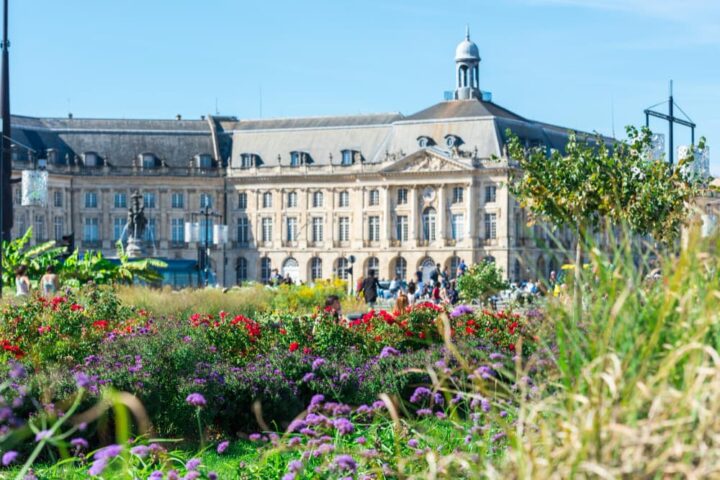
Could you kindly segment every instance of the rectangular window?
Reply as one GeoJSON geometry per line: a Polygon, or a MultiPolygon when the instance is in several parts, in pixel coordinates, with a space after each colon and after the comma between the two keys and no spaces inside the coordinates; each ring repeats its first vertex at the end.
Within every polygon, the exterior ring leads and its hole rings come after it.
{"type": "Polygon", "coordinates": [[[145,208],[156,208],[156,200],[155,193],[151,192],[145,192],[143,195],[143,200],[145,208]]]}
{"type": "Polygon", "coordinates": [[[184,194],[180,192],[174,192],[176,193],[172,193],[171,200],[171,208],[178,209],[183,209],[184,207],[184,194]]]}
{"type": "Polygon", "coordinates": [[[200,223],[200,231],[199,233],[200,241],[203,245],[207,241],[208,245],[213,243],[213,229],[214,221],[210,218],[206,223],[206,219],[201,219],[199,223],[200,223]]]}
{"type": "Polygon", "coordinates": [[[241,210],[246,210],[247,208],[247,193],[241,191],[238,195],[238,209],[241,210]]]}
{"type": "Polygon", "coordinates": [[[340,153],[342,153],[342,157],[341,164],[346,166],[348,165],[352,165],[353,161],[353,151],[351,150],[344,150],[340,153]]]}
{"type": "MultiPolygon", "coordinates": [[[[64,235],[64,220],[62,216],[55,216],[54,219],[54,238],[57,240],[61,240],[64,235]]],[[[71,253],[73,252],[68,252],[71,253]]]]}
{"type": "Polygon", "coordinates": [[[262,196],[262,204],[263,208],[272,208],[272,193],[270,192],[265,192],[262,196]]]}
{"type": "Polygon", "coordinates": [[[243,217],[238,219],[237,228],[237,240],[239,244],[245,245],[249,243],[249,223],[248,218],[243,217]]]}
{"type": "Polygon", "coordinates": [[[176,245],[185,243],[185,239],[184,218],[171,218],[171,242],[176,245]]]}
{"type": "Polygon", "coordinates": [[[288,217],[286,220],[286,241],[293,242],[297,240],[298,233],[297,224],[297,218],[293,217],[288,217]]]}
{"type": "Polygon", "coordinates": [[[496,200],[496,189],[497,187],[493,185],[489,186],[485,186],[485,203],[494,203],[496,200]]]}
{"type": "Polygon", "coordinates": [[[369,216],[368,219],[368,240],[372,242],[376,242],[380,240],[380,216],[369,216]]]}
{"type": "Polygon", "coordinates": [[[272,218],[263,218],[261,223],[262,231],[261,235],[262,241],[267,243],[272,241],[272,218]]]}
{"type": "Polygon", "coordinates": [[[464,214],[453,214],[451,220],[451,238],[454,240],[462,240],[464,236],[464,214]]]}
{"type": "Polygon", "coordinates": [[[464,199],[464,188],[462,187],[453,187],[453,192],[452,203],[455,204],[459,203],[463,203],[464,199]]]}
{"type": "Polygon", "coordinates": [[[122,238],[126,223],[125,217],[115,217],[113,220],[113,240],[116,242],[122,238]]]}
{"type": "Polygon", "coordinates": [[[144,240],[148,242],[153,242],[157,240],[156,229],[156,219],[151,217],[148,221],[144,234],[144,240]]]}
{"type": "Polygon", "coordinates": [[[399,188],[397,192],[397,203],[398,205],[407,204],[408,198],[408,190],[405,188],[399,188]]]}
{"type": "Polygon", "coordinates": [[[496,229],[496,213],[486,213],[484,217],[485,231],[485,239],[495,239],[497,234],[496,229]]]}
{"type": "Polygon", "coordinates": [[[349,192],[345,191],[341,191],[339,194],[339,207],[349,207],[349,192]]]}
{"type": "Polygon", "coordinates": [[[57,207],[62,207],[63,205],[63,192],[61,191],[55,191],[53,195],[54,201],[54,206],[57,207]]]}
{"type": "Polygon", "coordinates": [[[200,196],[200,208],[212,208],[213,204],[213,200],[212,195],[206,193],[202,193],[200,196]]]}
{"type": "Polygon", "coordinates": [[[85,195],[85,208],[97,208],[97,193],[95,192],[86,192],[85,195]]]}
{"type": "Polygon", "coordinates": [[[339,217],[338,224],[338,240],[342,242],[349,242],[350,218],[348,217],[339,217]]]}
{"type": "Polygon", "coordinates": [[[375,206],[379,205],[379,191],[377,190],[371,190],[369,193],[369,205],[371,206],[375,206]]]}
{"type": "Polygon", "coordinates": [[[116,192],[114,196],[114,208],[127,208],[127,197],[126,193],[120,192],[116,192]]]}
{"type": "Polygon", "coordinates": [[[83,242],[99,242],[99,219],[96,217],[87,217],[84,219],[83,230],[83,242]]]}
{"type": "Polygon", "coordinates": [[[398,241],[404,242],[408,240],[408,216],[402,215],[404,216],[397,216],[396,231],[396,237],[398,241]]]}
{"type": "Polygon", "coordinates": [[[312,217],[312,242],[323,242],[323,217],[312,217]]]}
{"type": "Polygon", "coordinates": [[[42,241],[46,240],[45,215],[35,215],[34,220],[34,228],[33,235],[36,241],[42,241]]]}
{"type": "Polygon", "coordinates": [[[293,208],[297,207],[297,193],[295,192],[288,192],[287,197],[287,207],[289,208],[293,208]]]}

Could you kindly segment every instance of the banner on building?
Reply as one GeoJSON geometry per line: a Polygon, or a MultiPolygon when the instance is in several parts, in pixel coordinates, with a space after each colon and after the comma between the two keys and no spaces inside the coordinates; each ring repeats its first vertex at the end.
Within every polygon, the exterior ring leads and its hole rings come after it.
{"type": "Polygon", "coordinates": [[[21,206],[32,206],[43,207],[47,206],[48,194],[48,172],[40,170],[23,170],[21,180],[21,206]]]}

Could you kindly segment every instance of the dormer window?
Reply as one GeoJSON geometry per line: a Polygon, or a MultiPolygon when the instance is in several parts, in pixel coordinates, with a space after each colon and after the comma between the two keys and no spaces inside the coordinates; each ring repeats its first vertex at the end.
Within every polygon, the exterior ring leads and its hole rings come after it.
{"type": "Polygon", "coordinates": [[[100,166],[100,159],[97,153],[93,152],[85,152],[82,157],[83,159],[83,164],[85,167],[92,168],[100,166]]]}
{"type": "Polygon", "coordinates": [[[290,154],[290,166],[295,167],[302,165],[305,165],[313,163],[312,157],[306,152],[300,151],[291,151],[290,154]]]}
{"type": "Polygon", "coordinates": [[[59,164],[59,157],[57,149],[51,148],[50,148],[46,150],[46,157],[49,164],[59,164]]]}
{"type": "Polygon", "coordinates": [[[431,137],[427,136],[421,136],[417,138],[418,146],[421,148],[425,148],[436,145],[435,144],[435,142],[431,137]]]}
{"type": "Polygon", "coordinates": [[[213,161],[211,155],[207,154],[200,154],[196,156],[196,164],[197,168],[202,169],[209,169],[213,168],[213,161]]]}
{"type": "Polygon", "coordinates": [[[251,153],[242,153],[240,156],[240,168],[245,169],[253,168],[257,166],[261,163],[260,158],[257,154],[251,153]]]}
{"type": "Polygon", "coordinates": [[[23,161],[22,157],[21,159],[20,151],[17,145],[13,144],[12,144],[10,148],[11,150],[11,160],[14,162],[23,161]]]}
{"type": "Polygon", "coordinates": [[[140,155],[140,162],[143,169],[153,169],[157,167],[157,158],[154,154],[150,153],[144,153],[140,155]]]}
{"type": "Polygon", "coordinates": [[[445,136],[445,143],[448,148],[456,148],[460,146],[463,142],[461,138],[455,135],[450,134],[445,136]]]}
{"type": "Polygon", "coordinates": [[[362,155],[360,151],[350,149],[346,149],[341,151],[342,156],[341,157],[341,165],[348,166],[362,161],[362,155]]]}

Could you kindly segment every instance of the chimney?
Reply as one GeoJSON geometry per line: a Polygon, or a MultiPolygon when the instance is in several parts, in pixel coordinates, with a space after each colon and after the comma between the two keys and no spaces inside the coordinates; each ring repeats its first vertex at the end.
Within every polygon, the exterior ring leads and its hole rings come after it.
{"type": "Polygon", "coordinates": [[[70,113],[68,113],[68,119],[73,119],[73,115],[70,111],[70,113]]]}
{"type": "Polygon", "coordinates": [[[177,114],[176,116],[176,120],[180,121],[181,119],[182,121],[182,117],[181,114],[177,114]]]}

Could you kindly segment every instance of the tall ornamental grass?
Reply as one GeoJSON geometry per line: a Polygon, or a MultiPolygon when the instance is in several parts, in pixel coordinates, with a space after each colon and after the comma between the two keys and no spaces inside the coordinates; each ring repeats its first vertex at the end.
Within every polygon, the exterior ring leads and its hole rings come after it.
{"type": "Polygon", "coordinates": [[[514,431],[510,434],[506,455],[492,465],[485,463],[480,468],[493,478],[720,478],[720,357],[719,352],[720,284],[717,255],[720,239],[700,239],[694,234],[687,248],[677,255],[661,255],[648,249],[642,254],[636,245],[625,242],[617,246],[611,255],[601,254],[598,249],[590,249],[590,265],[579,280],[584,293],[584,306],[580,320],[574,317],[571,299],[560,298],[549,302],[547,316],[554,332],[547,344],[551,359],[540,394],[519,403],[514,431]]]}

